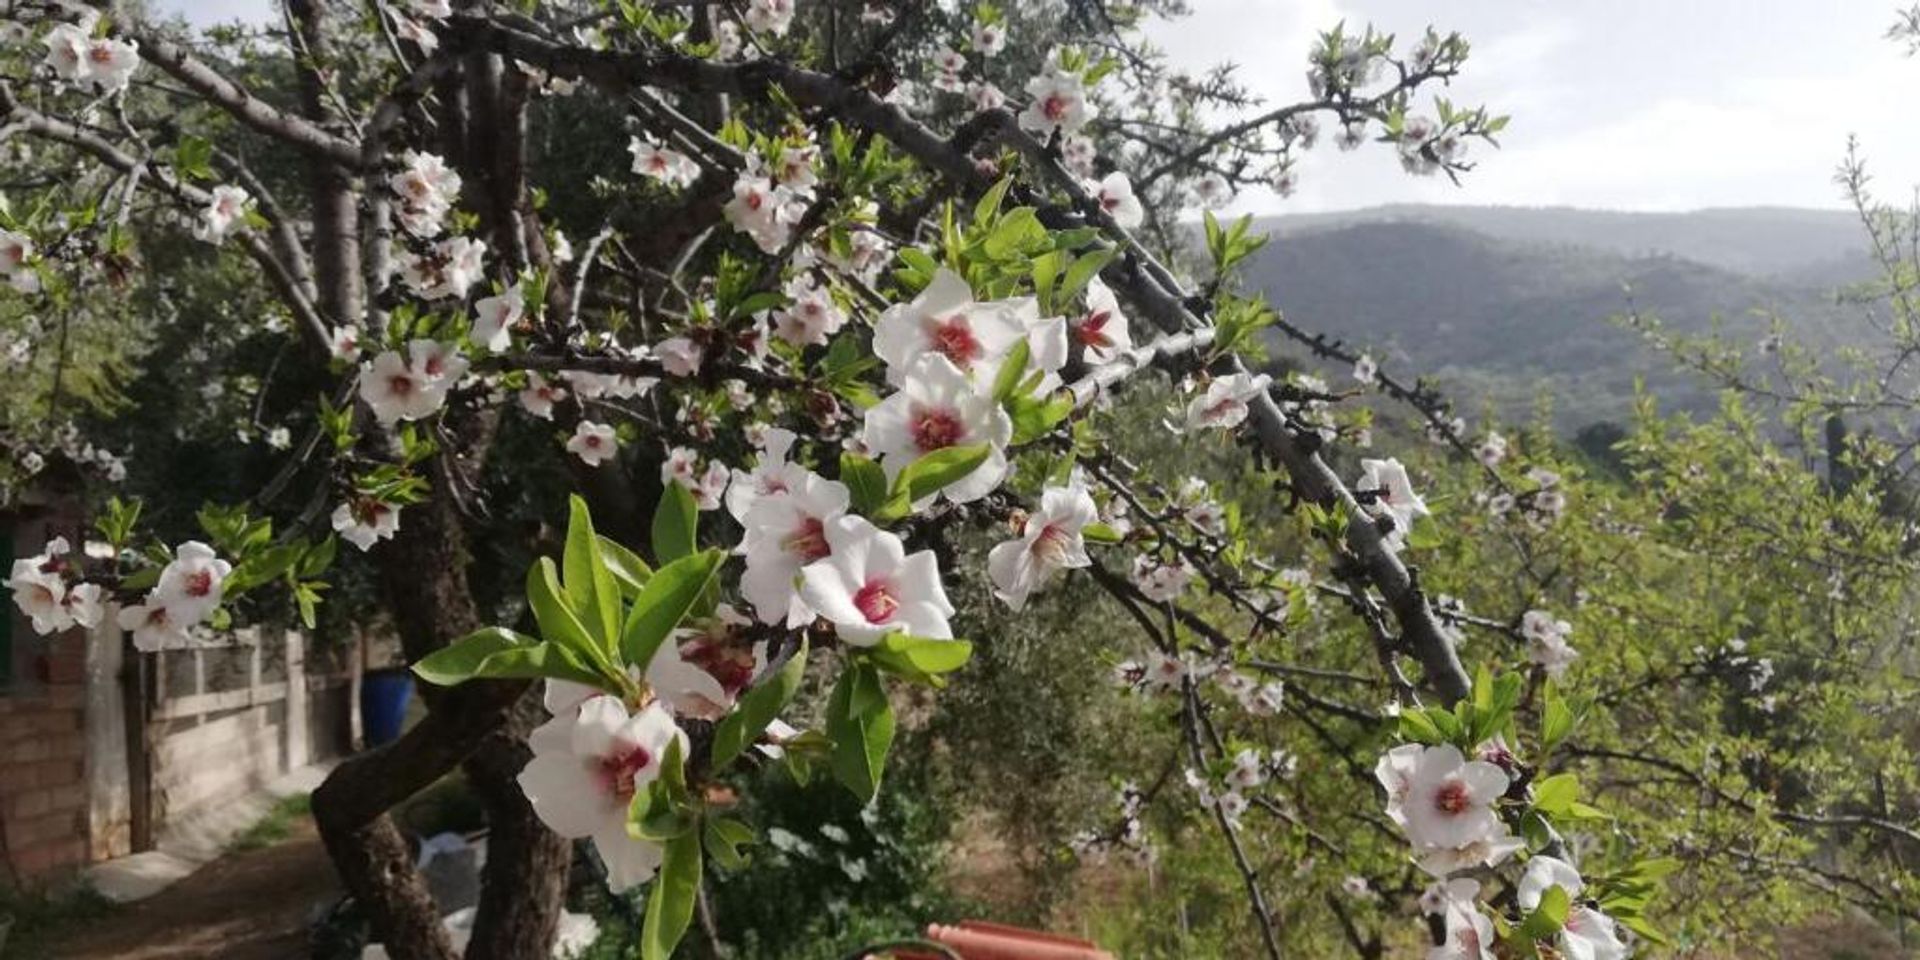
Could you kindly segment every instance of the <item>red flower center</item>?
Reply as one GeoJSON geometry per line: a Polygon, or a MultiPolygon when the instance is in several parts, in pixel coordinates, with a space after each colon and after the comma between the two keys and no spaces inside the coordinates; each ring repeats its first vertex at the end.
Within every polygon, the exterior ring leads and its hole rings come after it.
{"type": "Polygon", "coordinates": [[[1089,313],[1073,331],[1076,337],[1084,346],[1091,347],[1105,348],[1113,345],[1113,339],[1105,333],[1105,328],[1112,318],[1112,311],[1101,310],[1089,313]]]}
{"type": "Polygon", "coordinates": [[[188,595],[196,597],[204,597],[211,593],[214,583],[211,571],[202,569],[194,572],[186,577],[185,590],[188,595]]]}
{"type": "Polygon", "coordinates": [[[708,673],[730,694],[736,694],[751,684],[755,663],[752,651],[741,649],[722,641],[701,638],[680,648],[683,658],[708,673]]]}
{"type": "Polygon", "coordinates": [[[896,614],[900,605],[894,594],[894,588],[891,582],[884,579],[875,579],[867,582],[853,597],[854,605],[868,622],[874,624],[884,624],[890,622],[896,614]]]}
{"type": "Polygon", "coordinates": [[[824,535],[824,526],[820,519],[810,516],[803,519],[797,528],[782,540],[782,549],[810,563],[830,555],[831,549],[824,535]]]}
{"type": "Polygon", "coordinates": [[[1043,103],[1043,112],[1048,120],[1057,123],[1063,122],[1069,111],[1069,102],[1065,96],[1058,94],[1050,94],[1043,103]]]}
{"type": "Polygon", "coordinates": [[[1070,533],[1059,525],[1050,523],[1046,525],[1036,537],[1031,548],[1034,558],[1044,564],[1057,565],[1064,559],[1071,537],[1070,533]]]}
{"type": "Polygon", "coordinates": [[[968,368],[984,354],[984,348],[973,332],[965,315],[956,315],[941,321],[936,321],[929,333],[930,348],[946,357],[963,370],[968,368]]]}
{"type": "Polygon", "coordinates": [[[959,444],[966,436],[966,429],[956,412],[948,408],[924,408],[913,411],[910,428],[915,446],[924,453],[947,448],[959,444]]]}
{"type": "Polygon", "coordinates": [[[415,384],[410,376],[402,375],[394,375],[389,378],[389,391],[398,396],[408,396],[413,392],[415,384]]]}
{"type": "Polygon", "coordinates": [[[1433,802],[1436,810],[1449,815],[1458,815],[1467,811],[1471,805],[1471,797],[1465,784],[1458,780],[1449,780],[1435,793],[1433,802]]]}
{"type": "Polygon", "coordinates": [[[649,766],[652,758],[650,752],[640,745],[616,745],[611,752],[598,759],[598,772],[604,790],[624,803],[630,801],[635,791],[634,779],[636,774],[649,766]]]}

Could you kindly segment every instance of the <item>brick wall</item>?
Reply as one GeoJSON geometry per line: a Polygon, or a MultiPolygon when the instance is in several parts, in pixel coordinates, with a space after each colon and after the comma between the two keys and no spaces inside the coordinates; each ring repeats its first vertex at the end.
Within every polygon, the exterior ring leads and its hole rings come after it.
{"type": "Polygon", "coordinates": [[[33,639],[34,650],[23,658],[37,675],[0,694],[0,821],[7,847],[6,858],[23,881],[55,880],[89,862],[88,797],[85,758],[85,634],[77,631],[49,643],[33,639]]]}

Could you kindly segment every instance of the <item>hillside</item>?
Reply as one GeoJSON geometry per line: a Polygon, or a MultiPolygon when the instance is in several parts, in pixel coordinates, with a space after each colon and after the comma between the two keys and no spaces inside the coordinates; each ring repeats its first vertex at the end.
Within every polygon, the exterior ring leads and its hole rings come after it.
{"type": "Polygon", "coordinates": [[[1844,265],[1860,280],[1860,270],[1869,268],[1861,226],[1852,211],[1762,207],[1709,209],[1681,212],[1598,211],[1565,207],[1514,207],[1398,204],[1341,212],[1264,218],[1257,226],[1283,236],[1365,223],[1425,223],[1464,228],[1511,243],[1527,245],[1573,245],[1629,257],[1666,254],[1753,276],[1798,280],[1832,272],[1844,265]]]}
{"type": "MultiPolygon", "coordinates": [[[[1491,400],[1508,419],[1528,416],[1543,394],[1554,402],[1556,420],[1567,428],[1620,417],[1629,409],[1635,377],[1644,377],[1670,407],[1702,409],[1714,403],[1712,392],[1608,319],[1634,308],[1657,316],[1676,329],[1702,333],[1719,321],[1732,337],[1758,339],[1768,326],[1767,313],[1778,312],[1826,342],[1843,342],[1858,322],[1834,305],[1830,284],[1811,284],[1800,279],[1810,268],[1848,255],[1844,247],[1819,248],[1816,244],[1746,243],[1742,257],[1770,257],[1779,269],[1772,279],[1668,252],[1621,253],[1600,242],[1623,242],[1624,230],[1600,236],[1593,245],[1575,245],[1565,224],[1582,220],[1587,211],[1567,211],[1550,239],[1542,221],[1520,214],[1514,221],[1531,223],[1515,235],[1498,236],[1424,217],[1363,218],[1303,224],[1289,217],[1246,273],[1292,320],[1373,350],[1386,364],[1435,376],[1468,413],[1491,400]]],[[[1783,219],[1824,222],[1825,213],[1791,210],[1783,219]]],[[[1700,238],[1712,229],[1673,230],[1673,235],[1700,238]]],[[[1483,222],[1497,225],[1501,219],[1484,209],[1483,222]]]]}

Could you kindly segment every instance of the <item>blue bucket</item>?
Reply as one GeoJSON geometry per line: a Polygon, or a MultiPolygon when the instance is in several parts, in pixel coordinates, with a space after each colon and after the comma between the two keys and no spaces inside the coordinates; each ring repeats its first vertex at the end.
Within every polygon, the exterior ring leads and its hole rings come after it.
{"type": "Polygon", "coordinates": [[[409,673],[403,669],[386,669],[367,672],[362,679],[361,710],[364,737],[367,747],[379,746],[397,740],[402,730],[413,689],[413,682],[409,673]]]}

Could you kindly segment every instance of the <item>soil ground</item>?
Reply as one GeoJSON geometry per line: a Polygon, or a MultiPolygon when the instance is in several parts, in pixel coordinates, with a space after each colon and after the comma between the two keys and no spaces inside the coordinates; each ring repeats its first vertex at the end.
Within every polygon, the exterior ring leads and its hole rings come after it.
{"type": "Polygon", "coordinates": [[[62,936],[49,957],[58,960],[292,960],[308,956],[308,929],[317,911],[340,897],[338,883],[310,818],[302,817],[294,823],[287,838],[270,846],[230,853],[149,899],[114,910],[87,927],[62,936]]]}

